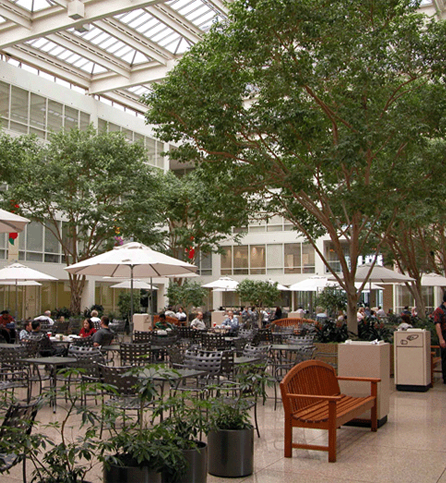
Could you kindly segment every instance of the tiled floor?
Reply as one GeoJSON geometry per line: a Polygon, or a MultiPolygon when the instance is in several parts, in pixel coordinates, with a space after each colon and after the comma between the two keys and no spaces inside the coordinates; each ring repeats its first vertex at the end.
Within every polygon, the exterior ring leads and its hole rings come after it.
{"type": "MultiPolygon", "coordinates": [[[[261,427],[261,438],[255,438],[255,470],[253,475],[239,479],[226,480],[208,475],[208,483],[220,483],[225,481],[251,483],[338,483],[345,482],[446,483],[446,387],[438,378],[434,388],[425,393],[391,391],[388,422],[375,433],[366,428],[344,427],[338,430],[338,451],[336,463],[328,463],[327,453],[302,450],[293,450],[293,457],[289,459],[283,457],[283,412],[281,406],[274,412],[274,398],[268,399],[265,406],[259,406],[259,419],[261,427]]],[[[299,437],[307,441],[319,441],[326,445],[326,432],[315,430],[295,430],[295,440],[299,437]]],[[[16,483],[21,481],[21,466],[12,470],[10,475],[0,476],[0,483],[16,483]]],[[[89,481],[95,483],[102,482],[100,465],[97,465],[88,476],[89,481]]],[[[39,414],[38,419],[43,422],[53,421],[55,417],[48,408],[43,408],[39,414]]]]}

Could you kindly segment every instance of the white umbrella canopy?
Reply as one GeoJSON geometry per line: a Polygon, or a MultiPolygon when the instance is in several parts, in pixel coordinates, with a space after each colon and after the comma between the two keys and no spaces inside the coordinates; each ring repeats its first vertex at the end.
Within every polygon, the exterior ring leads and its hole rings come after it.
{"type": "Polygon", "coordinates": [[[446,277],[436,273],[430,273],[428,274],[423,274],[421,280],[421,285],[423,286],[436,287],[446,287],[446,277]]]}
{"type": "Polygon", "coordinates": [[[30,268],[26,266],[19,263],[13,263],[0,270],[0,281],[11,281],[15,282],[24,281],[54,281],[58,280],[58,279],[45,273],[30,268]]]}
{"type": "MultiPolygon", "coordinates": [[[[372,270],[369,277],[367,277],[371,268],[371,264],[367,263],[369,264],[364,264],[358,267],[356,273],[355,282],[360,282],[365,281],[366,277],[369,283],[375,282],[376,283],[397,283],[413,281],[415,279],[402,274],[386,268],[380,265],[375,265],[372,270]]],[[[330,280],[335,280],[335,276],[331,275],[327,278],[330,280]]],[[[341,273],[339,277],[343,278],[341,273]]]]}
{"type": "Polygon", "coordinates": [[[277,289],[281,291],[290,291],[290,288],[287,287],[279,283],[272,280],[273,279],[268,279],[267,282],[272,285],[273,285],[277,283],[277,289]]]}
{"type": "Polygon", "coordinates": [[[335,282],[328,280],[328,277],[318,276],[313,276],[306,279],[291,285],[289,288],[290,291],[316,292],[323,289],[328,286],[335,286],[335,282]]]}
{"type": "MultiPolygon", "coordinates": [[[[143,281],[134,279],[133,282],[133,289],[156,290],[159,288],[155,286],[143,281]]],[[[120,289],[131,289],[131,280],[128,279],[121,282],[111,286],[111,288],[120,289]]]]}
{"type": "Polygon", "coordinates": [[[32,269],[26,266],[19,263],[13,263],[0,270],[0,281],[6,281],[10,282],[16,286],[16,306],[15,313],[16,319],[18,314],[18,296],[17,287],[20,282],[31,281],[54,281],[58,280],[58,279],[45,273],[32,269]]]}
{"type": "Polygon", "coordinates": [[[64,269],[73,274],[118,277],[124,277],[132,279],[135,277],[140,278],[161,277],[171,275],[181,276],[183,274],[193,273],[197,270],[196,266],[161,253],[150,248],[141,243],[135,242],[131,242],[120,246],[118,246],[109,251],[69,266],[64,269]]]}
{"type": "Polygon", "coordinates": [[[202,285],[202,287],[216,289],[220,291],[235,291],[238,286],[239,283],[229,277],[220,277],[218,280],[202,285]]]}
{"type": "Polygon", "coordinates": [[[16,282],[12,281],[0,281],[0,285],[5,285],[12,286],[10,285],[25,286],[41,286],[42,284],[36,281],[32,280],[20,280],[16,282]]]}
{"type": "Polygon", "coordinates": [[[29,219],[23,217],[7,211],[0,208],[0,233],[21,232],[30,221],[29,219]]]}
{"type": "MultiPolygon", "coordinates": [[[[64,268],[70,273],[80,275],[90,275],[114,277],[125,277],[130,278],[132,289],[134,277],[141,278],[147,278],[169,276],[176,275],[180,277],[182,274],[195,273],[198,267],[183,261],[174,258],[156,251],[141,243],[135,242],[131,242],[120,246],[118,246],[109,251],[69,266],[64,268]]],[[[131,290],[131,302],[130,323],[132,328],[133,320],[133,290],[131,290]]]]}

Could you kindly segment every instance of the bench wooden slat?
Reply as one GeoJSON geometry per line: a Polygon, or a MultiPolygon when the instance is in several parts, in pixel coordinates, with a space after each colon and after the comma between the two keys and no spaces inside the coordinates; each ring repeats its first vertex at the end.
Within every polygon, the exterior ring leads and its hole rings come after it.
{"type": "Polygon", "coordinates": [[[285,457],[291,457],[292,448],[302,448],[328,451],[330,462],[336,462],[336,429],[370,409],[372,414],[371,421],[372,431],[377,431],[377,410],[376,406],[377,384],[380,380],[376,378],[350,378],[356,381],[369,381],[371,385],[371,395],[364,397],[356,397],[340,394],[339,384],[333,367],[321,361],[310,360],[301,363],[293,367],[284,378],[280,384],[283,405],[285,412],[285,457]],[[301,427],[328,430],[328,447],[292,443],[292,427],[301,427]]]}

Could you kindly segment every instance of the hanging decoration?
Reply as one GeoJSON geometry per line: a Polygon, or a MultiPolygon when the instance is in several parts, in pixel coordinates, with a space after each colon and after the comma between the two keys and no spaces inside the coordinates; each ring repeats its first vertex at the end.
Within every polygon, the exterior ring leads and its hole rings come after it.
{"type": "Polygon", "coordinates": [[[15,243],[16,238],[17,240],[18,234],[18,233],[9,233],[9,243],[12,245],[16,244],[15,243]]]}

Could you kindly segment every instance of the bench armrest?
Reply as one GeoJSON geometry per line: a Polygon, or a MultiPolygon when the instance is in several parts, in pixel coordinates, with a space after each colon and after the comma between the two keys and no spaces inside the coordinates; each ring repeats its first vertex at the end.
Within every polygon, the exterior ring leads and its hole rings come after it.
{"type": "Polygon", "coordinates": [[[338,401],[342,399],[342,397],[340,396],[311,395],[301,394],[294,394],[288,393],[290,394],[286,394],[286,396],[292,399],[302,399],[306,398],[320,400],[334,401],[338,401]]]}
{"type": "Polygon", "coordinates": [[[340,380],[360,381],[369,382],[376,382],[376,383],[381,381],[381,378],[360,377],[339,376],[337,376],[337,379],[340,380]]]}

